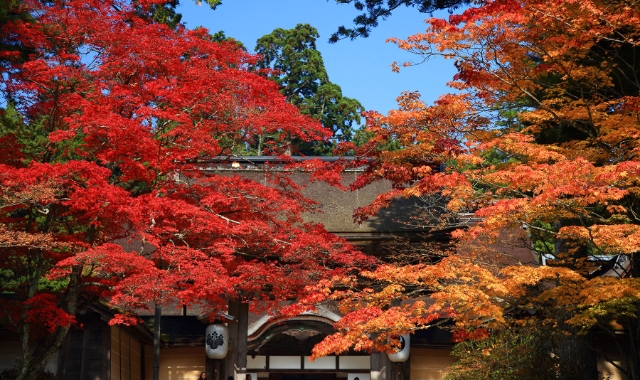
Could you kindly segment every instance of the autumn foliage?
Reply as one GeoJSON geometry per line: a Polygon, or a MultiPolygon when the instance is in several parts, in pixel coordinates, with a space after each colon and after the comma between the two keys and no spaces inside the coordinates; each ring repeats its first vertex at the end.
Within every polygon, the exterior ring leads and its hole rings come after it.
{"type": "MultiPolygon", "coordinates": [[[[0,133],[0,270],[2,323],[16,328],[23,345],[20,378],[34,378],[58,347],[79,311],[100,297],[128,312],[158,304],[199,305],[212,312],[225,309],[229,299],[276,302],[294,297],[307,285],[345,272],[349,267],[369,261],[318,225],[302,223],[301,213],[313,211],[315,203],[301,196],[299,187],[285,175],[298,166],[282,155],[283,170],[265,171],[259,183],[232,173],[207,170],[218,165],[210,158],[231,156],[235,148],[253,140],[257,134],[270,133],[277,136],[266,149],[273,156],[289,150],[288,142],[321,140],[330,134],[315,121],[302,115],[280,95],[276,84],[247,70],[256,60],[234,44],[212,42],[205,30],[174,29],[149,21],[147,2],[105,1],[44,2],[29,0],[18,5],[15,12],[26,16],[9,20],[2,30],[3,46],[14,46],[1,52],[2,87],[5,105],[0,133]],[[31,356],[27,344],[37,337],[42,339],[31,356]]],[[[322,166],[311,161],[300,170],[308,170],[322,166]]],[[[120,316],[115,321],[131,323],[131,318],[120,316]]]]}
{"type": "MultiPolygon", "coordinates": [[[[386,115],[368,114],[368,130],[375,136],[357,152],[373,159],[367,172],[353,185],[354,189],[376,180],[391,180],[395,190],[380,196],[375,204],[358,210],[357,218],[368,218],[396,197],[443,195],[447,211],[430,215],[426,223],[442,229],[470,214],[478,221],[451,233],[460,245],[436,264],[388,265],[362,275],[364,279],[377,281],[377,288],[362,289],[351,285],[347,294],[325,291],[326,297],[343,301],[343,311],[368,316],[365,328],[356,316],[349,317],[336,334],[316,348],[316,356],[341,351],[345,345],[371,346],[369,333],[380,332],[375,343],[384,350],[387,335],[427,328],[446,317],[454,323],[453,331],[462,337],[534,322],[562,335],[588,334],[596,329],[613,334],[615,329],[625,332],[627,349],[621,366],[629,378],[638,378],[638,312],[640,285],[637,278],[639,237],[640,131],[640,66],[635,58],[639,51],[640,9],[637,2],[498,0],[471,7],[446,19],[428,19],[426,32],[390,41],[418,55],[418,62],[437,56],[453,60],[458,72],[449,84],[457,92],[441,96],[433,105],[424,104],[416,93],[404,93],[399,99],[399,108],[386,115]],[[549,267],[516,262],[497,264],[505,234],[516,234],[521,245],[535,250],[538,257],[548,259],[549,267]],[[606,261],[616,258],[632,266],[616,266],[617,276],[599,277],[606,261]],[[392,140],[401,147],[391,151],[380,149],[392,140]],[[433,169],[439,164],[447,165],[444,173],[433,169]],[[391,324],[386,317],[398,313],[391,324]]],[[[394,65],[397,70],[412,63],[394,65]]],[[[343,278],[334,283],[349,283],[343,278]]]]}

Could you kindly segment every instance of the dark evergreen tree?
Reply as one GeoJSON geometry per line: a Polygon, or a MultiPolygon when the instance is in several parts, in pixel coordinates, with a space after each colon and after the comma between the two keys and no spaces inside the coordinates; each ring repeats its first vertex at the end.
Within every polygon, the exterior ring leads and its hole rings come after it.
{"type": "Polygon", "coordinates": [[[345,38],[354,39],[360,37],[368,37],[372,29],[378,26],[379,20],[384,20],[392,15],[393,11],[404,6],[416,8],[420,13],[430,13],[435,11],[444,9],[453,10],[463,6],[471,4],[472,0],[363,0],[336,0],[337,3],[349,4],[353,4],[358,11],[365,11],[353,20],[355,26],[351,27],[340,26],[336,32],[331,36],[329,41],[333,43],[345,38]]]}
{"type": "Polygon", "coordinates": [[[273,80],[281,86],[281,93],[304,114],[309,115],[322,123],[324,127],[332,130],[332,141],[324,143],[314,143],[296,142],[300,154],[308,155],[322,155],[329,154],[333,146],[338,142],[351,140],[355,126],[360,122],[360,114],[364,109],[357,100],[343,96],[340,86],[330,81],[321,54],[317,49],[316,41],[319,36],[318,31],[308,24],[298,24],[295,28],[286,30],[279,28],[258,39],[255,51],[263,57],[258,64],[259,69],[273,69],[268,74],[273,80]]]}

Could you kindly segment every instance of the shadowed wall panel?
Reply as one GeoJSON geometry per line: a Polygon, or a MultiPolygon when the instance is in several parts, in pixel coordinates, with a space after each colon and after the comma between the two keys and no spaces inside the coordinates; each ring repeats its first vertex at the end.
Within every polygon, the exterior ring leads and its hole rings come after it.
{"type": "Polygon", "coordinates": [[[437,349],[411,348],[410,365],[410,380],[442,380],[446,374],[447,367],[455,362],[455,358],[450,355],[450,351],[447,349],[437,349]]]}
{"type": "Polygon", "coordinates": [[[115,326],[111,326],[111,380],[141,380],[142,376],[142,361],[141,346],[138,341],[123,330],[115,326]]]}
{"type": "MultiPolygon", "coordinates": [[[[197,380],[200,373],[205,371],[206,357],[204,345],[203,347],[173,348],[161,349],[159,380],[197,380]]],[[[145,350],[145,380],[152,380],[153,370],[153,346],[148,346],[145,350]]]]}

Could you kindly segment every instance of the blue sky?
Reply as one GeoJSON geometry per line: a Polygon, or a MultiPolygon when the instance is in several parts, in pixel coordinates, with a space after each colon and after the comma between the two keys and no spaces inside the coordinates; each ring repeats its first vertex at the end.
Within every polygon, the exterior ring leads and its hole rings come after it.
{"type": "MultiPolygon", "coordinates": [[[[396,106],[396,99],[402,91],[419,91],[425,101],[431,102],[443,93],[451,91],[445,86],[455,73],[452,60],[433,59],[419,66],[403,69],[400,74],[391,72],[390,64],[395,61],[400,62],[419,59],[411,54],[400,50],[394,45],[384,41],[390,37],[403,38],[426,29],[424,22],[428,15],[419,13],[413,8],[397,10],[390,18],[381,22],[368,39],[343,40],[335,44],[328,44],[328,38],[340,25],[351,26],[353,18],[359,13],[349,4],[337,4],[332,0],[226,0],[214,12],[205,4],[198,6],[193,0],[182,0],[178,10],[183,16],[183,22],[190,28],[204,26],[214,33],[222,29],[227,35],[243,42],[249,50],[253,51],[257,39],[279,27],[286,29],[293,28],[299,23],[307,23],[318,29],[320,36],[317,45],[323,57],[331,81],[342,87],[343,95],[359,100],[366,109],[385,113],[396,106]]],[[[446,17],[446,11],[435,16],[446,17]]]]}

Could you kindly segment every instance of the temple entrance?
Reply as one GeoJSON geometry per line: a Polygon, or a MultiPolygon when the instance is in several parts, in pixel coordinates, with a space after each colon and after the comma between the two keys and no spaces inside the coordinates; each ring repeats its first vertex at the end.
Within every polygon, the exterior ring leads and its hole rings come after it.
{"type": "Polygon", "coordinates": [[[367,376],[360,376],[358,380],[369,380],[369,374],[371,366],[370,356],[357,353],[350,352],[337,356],[327,356],[311,361],[312,349],[327,336],[335,332],[332,325],[340,316],[318,306],[318,312],[323,315],[312,314],[302,315],[290,318],[272,318],[268,316],[261,318],[248,328],[246,372],[254,374],[251,379],[262,380],[356,380],[350,375],[356,373],[367,376]]]}
{"type": "Polygon", "coordinates": [[[336,380],[336,373],[269,373],[269,380],[336,380]]]}

